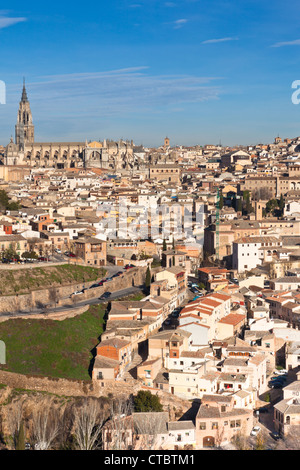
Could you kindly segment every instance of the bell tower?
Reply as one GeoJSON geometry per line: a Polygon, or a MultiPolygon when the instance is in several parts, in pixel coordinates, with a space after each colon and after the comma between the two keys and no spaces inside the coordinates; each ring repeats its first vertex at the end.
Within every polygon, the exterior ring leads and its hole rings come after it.
{"type": "Polygon", "coordinates": [[[167,136],[164,140],[164,148],[166,149],[170,147],[170,140],[167,136]]]}
{"type": "Polygon", "coordinates": [[[27,95],[25,84],[25,78],[23,81],[23,88],[21,100],[19,104],[19,108],[17,120],[17,123],[15,127],[15,142],[19,147],[20,150],[24,150],[24,145],[34,143],[34,126],[32,122],[32,115],[29,101],[27,95]]]}

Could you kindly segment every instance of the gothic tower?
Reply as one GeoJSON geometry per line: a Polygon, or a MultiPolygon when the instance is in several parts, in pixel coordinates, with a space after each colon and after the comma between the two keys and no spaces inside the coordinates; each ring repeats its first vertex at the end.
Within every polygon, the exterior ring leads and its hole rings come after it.
{"type": "Polygon", "coordinates": [[[23,88],[21,100],[19,104],[19,109],[18,114],[17,123],[15,127],[15,142],[19,147],[20,150],[24,150],[24,145],[34,143],[34,126],[32,122],[32,115],[27,95],[25,84],[25,79],[23,83],[23,88]]]}

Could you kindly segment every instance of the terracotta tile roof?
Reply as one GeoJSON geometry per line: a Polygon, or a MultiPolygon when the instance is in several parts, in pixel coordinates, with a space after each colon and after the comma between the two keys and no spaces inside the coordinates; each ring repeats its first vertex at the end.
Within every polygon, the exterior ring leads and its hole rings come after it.
{"type": "Polygon", "coordinates": [[[234,314],[232,313],[223,318],[218,322],[221,323],[233,325],[237,325],[246,319],[246,315],[238,314],[234,314]]]}
{"type": "Polygon", "coordinates": [[[210,326],[204,325],[200,323],[192,322],[188,322],[190,323],[186,323],[178,326],[177,328],[183,328],[189,325],[194,325],[196,327],[201,327],[205,328],[210,329],[210,326]]]}

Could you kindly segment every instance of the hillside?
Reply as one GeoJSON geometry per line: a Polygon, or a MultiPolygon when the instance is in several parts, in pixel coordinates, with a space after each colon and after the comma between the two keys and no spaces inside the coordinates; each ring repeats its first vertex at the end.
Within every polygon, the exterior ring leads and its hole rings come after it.
{"type": "Polygon", "coordinates": [[[48,320],[35,320],[13,319],[0,324],[0,338],[6,343],[6,365],[0,367],[1,369],[24,374],[37,375],[84,380],[90,380],[89,372],[93,355],[93,350],[98,343],[104,328],[105,320],[105,304],[90,306],[86,313],[62,321],[48,320]]]}
{"type": "Polygon", "coordinates": [[[0,295],[24,294],[34,290],[73,284],[76,283],[82,283],[90,281],[94,281],[103,278],[106,272],[104,268],[97,268],[86,266],[65,264],[65,265],[12,269],[0,269],[0,295]]]}

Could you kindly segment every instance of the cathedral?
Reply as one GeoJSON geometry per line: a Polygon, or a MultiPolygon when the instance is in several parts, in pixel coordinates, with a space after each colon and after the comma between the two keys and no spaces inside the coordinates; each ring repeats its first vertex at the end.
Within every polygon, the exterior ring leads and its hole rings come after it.
{"type": "Polygon", "coordinates": [[[131,170],[138,169],[140,164],[139,159],[135,154],[133,142],[120,140],[117,142],[106,140],[99,142],[35,142],[34,135],[34,127],[31,109],[24,80],[23,87],[15,129],[15,143],[12,137],[10,143],[6,146],[4,154],[4,165],[11,166],[18,166],[38,168],[98,168],[113,171],[131,170]]]}

